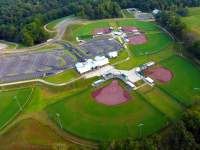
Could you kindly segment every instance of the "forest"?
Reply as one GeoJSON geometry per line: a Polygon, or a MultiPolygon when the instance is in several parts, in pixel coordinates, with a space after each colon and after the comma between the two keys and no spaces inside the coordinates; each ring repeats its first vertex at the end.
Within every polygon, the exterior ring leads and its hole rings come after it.
{"type": "Polygon", "coordinates": [[[55,19],[65,16],[69,15],[74,14],[81,17],[89,19],[97,19],[108,18],[121,17],[121,8],[136,7],[144,11],[150,11],[156,8],[163,10],[171,9],[171,7],[182,6],[196,6],[200,5],[200,0],[139,0],[141,1],[135,0],[88,0],[50,0],[52,1],[46,0],[0,0],[0,39],[13,42],[21,43],[27,46],[31,46],[46,41],[50,36],[43,30],[43,25],[55,19]]]}

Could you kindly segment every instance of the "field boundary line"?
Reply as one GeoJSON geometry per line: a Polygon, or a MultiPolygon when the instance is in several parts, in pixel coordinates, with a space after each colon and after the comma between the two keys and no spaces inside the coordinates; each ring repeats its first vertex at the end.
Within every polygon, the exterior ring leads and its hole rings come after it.
{"type": "Polygon", "coordinates": [[[32,87],[31,92],[28,96],[27,100],[26,101],[23,105],[22,107],[22,111],[20,109],[7,121],[0,129],[0,131],[4,129],[11,121],[12,123],[12,119],[13,121],[24,109],[27,104],[31,101],[32,93],[33,95],[34,87],[33,89],[32,87]]]}
{"type": "Polygon", "coordinates": [[[172,121],[171,118],[168,117],[165,113],[160,110],[146,99],[144,95],[145,94],[142,94],[139,92],[136,93],[143,99],[143,101],[153,108],[156,112],[158,112],[162,115],[168,120],[166,121],[170,121],[171,122],[172,121]]]}
{"type": "Polygon", "coordinates": [[[180,105],[184,107],[182,108],[185,108],[191,105],[189,104],[184,104],[184,103],[180,101],[181,100],[166,90],[159,86],[156,87],[158,88],[163,92],[171,97],[175,100],[180,104],[182,104],[180,105]]]}

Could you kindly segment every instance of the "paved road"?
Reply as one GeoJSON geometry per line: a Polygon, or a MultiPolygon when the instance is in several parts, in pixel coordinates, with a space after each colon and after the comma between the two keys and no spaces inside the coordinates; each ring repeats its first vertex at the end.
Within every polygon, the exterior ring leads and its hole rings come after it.
{"type": "Polygon", "coordinates": [[[62,41],[62,37],[63,37],[67,27],[68,26],[72,24],[79,23],[84,21],[86,21],[78,18],[68,18],[64,20],[58,24],[57,25],[55,28],[55,31],[48,30],[45,24],[44,29],[48,32],[56,32],[56,36],[51,40],[34,46],[26,48],[20,49],[15,49],[17,48],[10,50],[6,50],[6,49],[0,52],[3,54],[16,53],[25,52],[37,49],[43,47],[43,46],[55,43],[59,41],[62,41]]]}
{"type": "Polygon", "coordinates": [[[45,80],[41,79],[36,79],[21,81],[13,82],[0,84],[0,87],[9,86],[22,84],[31,83],[35,83],[36,82],[44,84],[49,86],[60,87],[65,86],[69,84],[79,80],[83,78],[82,76],[81,76],[77,78],[67,82],[61,83],[55,83],[49,82],[45,80]]]}

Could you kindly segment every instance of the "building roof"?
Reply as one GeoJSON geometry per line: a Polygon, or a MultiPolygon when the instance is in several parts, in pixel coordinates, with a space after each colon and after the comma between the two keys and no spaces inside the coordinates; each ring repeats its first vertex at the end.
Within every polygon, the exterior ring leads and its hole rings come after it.
{"type": "Polygon", "coordinates": [[[97,67],[103,66],[109,63],[109,59],[104,56],[96,56],[94,60],[90,59],[89,59],[84,62],[79,62],[76,64],[75,65],[76,68],[79,73],[82,74],[92,70],[93,69],[97,67]]]}

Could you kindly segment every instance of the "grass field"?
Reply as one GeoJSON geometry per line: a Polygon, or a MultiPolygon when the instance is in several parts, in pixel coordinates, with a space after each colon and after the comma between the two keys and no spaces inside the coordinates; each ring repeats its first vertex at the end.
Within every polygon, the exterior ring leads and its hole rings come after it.
{"type": "Polygon", "coordinates": [[[144,88],[151,88],[149,87],[144,87],[140,89],[139,90],[142,95],[143,95],[146,100],[161,112],[165,114],[170,120],[175,120],[181,116],[183,109],[180,103],[179,103],[171,97],[165,93],[160,90],[160,89],[155,87],[149,91],[146,92],[142,91],[146,89],[144,88]]]}
{"type": "Polygon", "coordinates": [[[81,26],[73,31],[73,34],[74,38],[79,37],[81,39],[86,39],[91,38],[93,34],[92,35],[93,30],[97,29],[98,28],[109,28],[109,23],[106,21],[96,21],[98,22],[90,23],[86,25],[81,26]]]}
{"type": "Polygon", "coordinates": [[[91,92],[95,90],[91,86],[71,96],[66,97],[62,99],[58,102],[54,104],[47,107],[47,112],[49,113],[49,117],[55,121],[59,126],[58,119],[55,114],[60,113],[60,119],[63,127],[66,131],[76,135],[80,137],[92,140],[104,141],[111,140],[115,138],[125,138],[131,136],[135,138],[138,137],[138,124],[141,123],[145,124],[143,128],[142,136],[148,135],[156,131],[165,126],[167,119],[164,115],[155,109],[144,100],[140,95],[135,92],[131,92],[132,99],[127,103],[118,106],[110,107],[105,105],[99,104],[91,97],[91,92]]]}
{"type": "Polygon", "coordinates": [[[78,72],[74,69],[70,69],[72,70],[68,70],[58,74],[51,76],[47,77],[45,80],[49,82],[56,83],[64,83],[72,80],[78,77],[79,77],[79,76],[78,72]]]}
{"type": "Polygon", "coordinates": [[[53,130],[49,127],[40,123],[39,121],[32,119],[25,119],[12,128],[7,132],[2,135],[4,136],[0,136],[0,149],[5,150],[13,150],[11,149],[20,150],[30,149],[33,150],[50,150],[57,149],[58,145],[59,143],[63,149],[76,149],[80,148],[84,150],[85,148],[81,146],[79,146],[67,141],[67,140],[60,136],[53,130]]]}
{"type": "Polygon", "coordinates": [[[200,75],[200,71],[192,63],[185,59],[175,56],[172,57],[161,62],[161,66],[162,65],[172,71],[174,76],[171,82],[168,83],[163,85],[159,85],[159,87],[160,87],[167,93],[174,96],[175,98],[183,104],[187,106],[189,106],[195,102],[196,101],[200,99],[200,92],[199,90],[195,90],[195,88],[200,88],[200,78],[199,80],[200,75]]]}
{"type": "Polygon", "coordinates": [[[29,99],[28,99],[30,95],[32,90],[29,88],[25,88],[27,89],[22,89],[9,91],[3,92],[0,93],[0,129],[9,121],[18,113],[20,112],[20,105],[22,109],[25,107],[22,107],[26,104],[29,99]],[[16,100],[15,98],[16,95],[16,100]]]}
{"type": "Polygon", "coordinates": [[[157,53],[148,55],[135,56],[131,56],[129,60],[119,64],[115,66],[118,70],[119,69],[129,70],[142,64],[146,63],[150,61],[153,61],[158,62],[163,60],[174,55],[176,53],[173,50],[173,44],[170,44],[161,51],[157,53]]]}
{"type": "Polygon", "coordinates": [[[141,30],[144,31],[147,36],[148,41],[146,44],[138,45],[132,46],[134,45],[129,45],[129,48],[133,54],[133,55],[140,56],[138,55],[143,55],[147,53],[152,54],[150,53],[155,53],[162,50],[167,47],[171,42],[172,44],[172,38],[171,40],[170,36],[165,33],[152,22],[142,22],[131,19],[126,19],[128,20],[121,20],[117,21],[118,26],[133,26],[137,27],[141,30]]]}
{"type": "Polygon", "coordinates": [[[198,36],[200,40],[200,18],[199,20],[200,14],[200,7],[195,7],[197,8],[189,8],[189,16],[185,17],[182,18],[183,22],[187,25],[188,30],[192,32],[198,36]]]}

